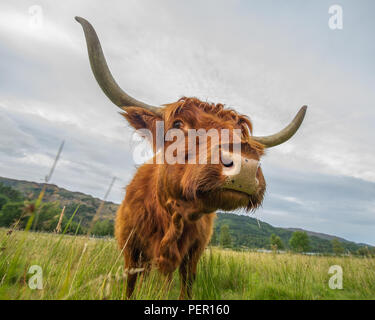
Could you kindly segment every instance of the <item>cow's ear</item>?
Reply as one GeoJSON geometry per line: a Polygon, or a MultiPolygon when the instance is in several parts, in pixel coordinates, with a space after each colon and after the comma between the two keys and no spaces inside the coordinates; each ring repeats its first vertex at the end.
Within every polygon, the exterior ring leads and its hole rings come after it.
{"type": "Polygon", "coordinates": [[[127,120],[131,126],[138,130],[139,129],[148,129],[152,131],[155,127],[156,120],[157,121],[162,121],[162,120],[161,116],[157,115],[154,113],[150,111],[143,108],[137,107],[126,107],[125,112],[121,113],[127,120]]]}

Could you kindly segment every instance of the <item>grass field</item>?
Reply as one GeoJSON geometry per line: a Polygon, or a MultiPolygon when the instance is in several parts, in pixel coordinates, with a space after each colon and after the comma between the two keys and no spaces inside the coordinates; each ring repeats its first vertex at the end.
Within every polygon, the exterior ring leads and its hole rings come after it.
{"type": "MultiPolygon", "coordinates": [[[[293,254],[280,254],[249,252],[237,252],[215,248],[208,248],[200,261],[198,273],[193,292],[193,299],[375,299],[375,258],[309,256],[293,254]],[[328,281],[331,276],[328,271],[331,265],[340,265],[343,270],[343,290],[333,290],[329,288],[328,281]]],[[[0,299],[124,299],[123,260],[114,239],[95,239],[83,237],[16,231],[9,235],[5,229],[0,229],[0,299]],[[28,283],[31,276],[28,272],[31,265],[39,265],[43,273],[43,290],[30,289],[28,283]]],[[[133,299],[178,299],[179,287],[178,272],[175,273],[172,283],[168,285],[164,278],[155,271],[138,283],[133,299]]]]}

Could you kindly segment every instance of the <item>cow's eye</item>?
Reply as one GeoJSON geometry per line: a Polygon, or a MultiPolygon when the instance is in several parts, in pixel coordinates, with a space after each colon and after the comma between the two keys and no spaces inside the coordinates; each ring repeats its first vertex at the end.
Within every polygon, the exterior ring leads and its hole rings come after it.
{"type": "Polygon", "coordinates": [[[173,124],[173,128],[180,129],[183,127],[183,122],[180,120],[176,120],[173,124]]]}

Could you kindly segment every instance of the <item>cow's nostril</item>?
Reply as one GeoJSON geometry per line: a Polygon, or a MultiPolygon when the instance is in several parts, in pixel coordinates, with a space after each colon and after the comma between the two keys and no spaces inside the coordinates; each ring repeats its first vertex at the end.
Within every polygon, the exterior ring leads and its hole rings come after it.
{"type": "Polygon", "coordinates": [[[229,168],[234,166],[234,160],[232,155],[225,152],[222,152],[221,155],[221,159],[220,159],[223,166],[229,168]]]}
{"type": "Polygon", "coordinates": [[[231,161],[227,162],[223,162],[223,165],[226,167],[232,167],[234,163],[232,162],[234,161],[231,161]]]}

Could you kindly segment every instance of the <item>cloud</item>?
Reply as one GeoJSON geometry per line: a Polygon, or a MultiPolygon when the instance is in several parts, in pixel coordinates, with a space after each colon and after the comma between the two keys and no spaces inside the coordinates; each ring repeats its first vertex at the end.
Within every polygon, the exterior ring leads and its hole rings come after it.
{"type": "Polygon", "coordinates": [[[277,226],[290,227],[298,227],[336,235],[366,243],[374,244],[371,230],[375,227],[374,205],[375,191],[375,183],[355,178],[312,173],[308,172],[298,174],[298,176],[293,175],[293,171],[286,171],[273,168],[267,171],[263,168],[268,174],[268,186],[267,195],[262,208],[259,210],[258,217],[277,226]]]}
{"type": "Polygon", "coordinates": [[[131,153],[131,130],[98,87],[90,71],[82,29],[73,19],[77,14],[87,18],[96,27],[111,69],[116,79],[131,95],[150,103],[160,104],[174,101],[181,96],[197,96],[204,100],[222,102],[251,117],[256,135],[274,133],[290,121],[301,105],[308,104],[309,109],[303,126],[293,139],[283,146],[268,150],[262,165],[269,185],[265,205],[259,216],[274,224],[305,227],[349,237],[355,240],[375,243],[375,238],[369,228],[373,226],[371,197],[373,193],[375,152],[372,146],[375,93],[373,89],[375,83],[373,57],[375,49],[371,32],[375,23],[369,14],[375,9],[371,0],[355,7],[350,1],[341,1],[344,8],[344,30],[335,32],[327,28],[329,0],[311,4],[290,0],[287,5],[272,2],[242,1],[193,1],[188,4],[172,1],[111,1],[111,5],[95,1],[39,2],[43,12],[43,27],[38,30],[29,28],[29,1],[6,1],[0,3],[0,154],[0,175],[39,181],[45,176],[61,141],[67,141],[52,182],[72,190],[78,190],[102,197],[113,176],[119,177],[110,199],[120,202],[124,194],[124,187],[136,170],[131,153]]]}

